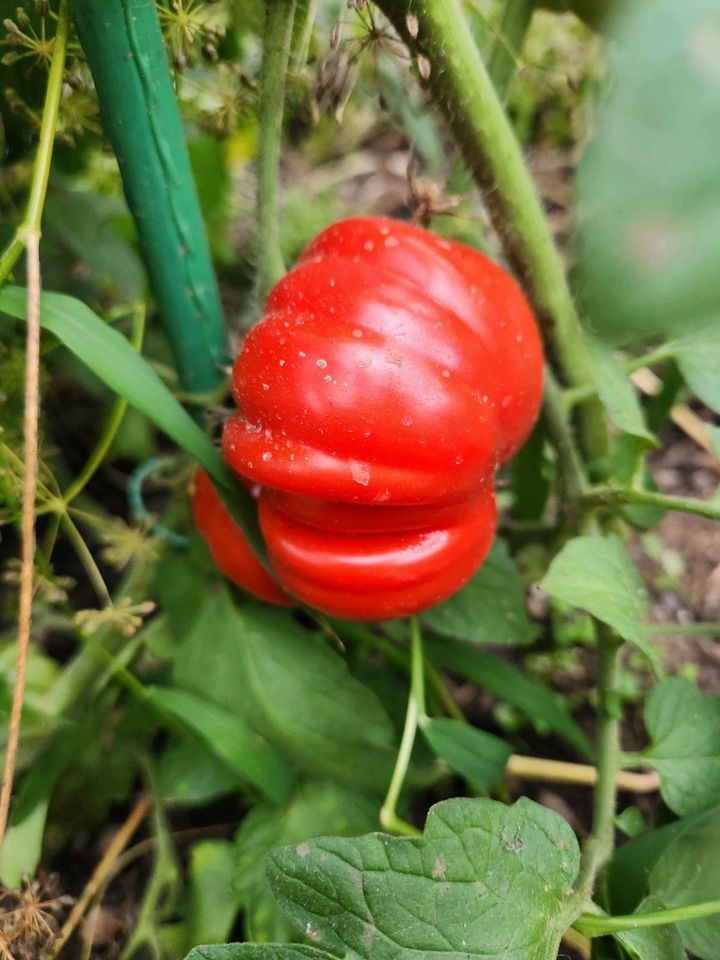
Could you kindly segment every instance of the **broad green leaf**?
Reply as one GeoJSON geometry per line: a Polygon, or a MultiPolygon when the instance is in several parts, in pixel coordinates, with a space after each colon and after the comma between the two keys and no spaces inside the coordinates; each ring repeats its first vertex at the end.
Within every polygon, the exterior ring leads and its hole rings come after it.
{"type": "MultiPolygon", "coordinates": [[[[664,904],[667,909],[717,900],[720,889],[720,807],[715,807],[696,818],[682,831],[666,849],[652,870],[649,886],[650,893],[664,904]]],[[[677,927],[686,949],[700,960],[717,960],[720,940],[720,914],[706,918],[679,923],[677,927]]]]}
{"type": "Polygon", "coordinates": [[[653,867],[665,850],[688,825],[698,818],[688,817],[649,831],[622,844],[615,849],[608,869],[608,891],[612,915],[632,914],[644,897],[648,887],[649,877],[653,867]]]}
{"type": "Polygon", "coordinates": [[[157,762],[156,786],[158,795],[164,801],[177,805],[198,805],[207,803],[221,796],[237,792],[244,781],[240,775],[229,768],[228,764],[217,757],[216,753],[209,750],[207,744],[197,736],[188,735],[172,740],[157,762]]]}
{"type": "Polygon", "coordinates": [[[573,719],[562,699],[541,683],[531,679],[515,666],[499,658],[463,644],[449,640],[437,641],[427,640],[425,646],[428,654],[434,662],[467,678],[492,694],[520,709],[534,722],[540,722],[552,731],[561,735],[583,755],[590,758],[592,752],[586,736],[573,719]]]}
{"type": "Polygon", "coordinates": [[[232,771],[251,782],[270,798],[280,802],[286,797],[293,778],[293,774],[284,757],[268,742],[248,727],[237,717],[207,700],[189,692],[169,687],[146,687],[148,702],[182,728],[189,729],[200,737],[214,754],[226,763],[232,771]]]}
{"type": "Polygon", "coordinates": [[[486,790],[492,789],[502,780],[506,763],[513,750],[504,740],[469,725],[449,718],[432,718],[421,724],[421,730],[431,749],[456,772],[471,782],[486,790]]]}
{"type": "Polygon", "coordinates": [[[673,353],[685,381],[698,398],[716,413],[720,413],[720,379],[717,374],[720,364],[720,321],[716,321],[688,336],[671,342],[668,347],[673,353]]]}
{"type": "MultiPolygon", "coordinates": [[[[195,596],[195,609],[186,625],[173,662],[173,685],[194,692],[226,709],[246,722],[248,713],[246,667],[238,654],[241,641],[240,627],[236,619],[236,607],[230,588],[225,583],[206,589],[200,600],[195,596]]],[[[176,617],[176,628],[180,637],[182,628],[181,619],[186,607],[182,602],[176,617]]]]}
{"type": "Polygon", "coordinates": [[[231,884],[234,867],[234,845],[226,840],[213,839],[197,843],[192,848],[189,861],[189,895],[187,911],[187,944],[226,941],[232,930],[236,916],[240,908],[240,897],[233,889],[231,884]]]}
{"type": "Polygon", "coordinates": [[[395,734],[386,712],[374,693],[350,674],[342,657],[325,640],[300,627],[287,612],[254,603],[234,607],[233,620],[224,625],[236,641],[234,669],[242,671],[243,680],[235,695],[244,701],[242,709],[247,711],[248,723],[279,748],[307,774],[320,777],[330,776],[345,784],[358,785],[367,790],[385,790],[391,772],[395,753],[395,734]]]}
{"type": "Polygon", "coordinates": [[[10,823],[5,835],[0,853],[0,879],[7,888],[16,889],[20,886],[23,876],[33,876],[41,857],[42,843],[53,784],[48,784],[47,795],[39,799],[23,818],[10,823]]]}
{"type": "Polygon", "coordinates": [[[195,948],[187,955],[186,960],[336,960],[332,955],[313,947],[295,944],[272,944],[235,943],[231,944],[200,946],[195,948]]]}
{"type": "MultiPolygon", "coordinates": [[[[672,924],[662,926],[633,930],[629,930],[614,934],[614,938],[621,944],[633,960],[686,960],[686,955],[677,926],[672,924]]],[[[667,907],[655,897],[648,897],[639,906],[635,912],[639,914],[660,911],[667,907]]]]}
{"type": "Polygon", "coordinates": [[[8,888],[17,888],[24,875],[33,876],[41,856],[43,837],[48,809],[59,780],[97,734],[102,724],[103,713],[99,710],[83,717],[80,723],[62,726],[57,730],[46,748],[25,775],[11,809],[8,827],[0,851],[0,879],[8,888]]]}
{"type": "Polygon", "coordinates": [[[654,655],[647,641],[643,625],[648,605],[647,595],[642,579],[620,540],[613,537],[584,536],[569,540],[552,562],[548,571],[540,586],[545,592],[567,603],[585,610],[614,629],[623,638],[639,647],[652,660],[654,655]]]}
{"type": "MultiPolygon", "coordinates": [[[[119,332],[106,324],[88,307],[77,299],[58,293],[43,293],[41,299],[41,326],[52,333],[108,386],[149,419],[203,466],[218,485],[224,500],[259,555],[263,557],[264,549],[257,522],[255,506],[251,498],[234,479],[210,440],[175,398],[153,369],[119,332]]],[[[0,290],[0,312],[22,319],[26,314],[26,289],[7,285],[0,290]]]]}
{"type": "Polygon", "coordinates": [[[509,556],[507,548],[503,541],[497,539],[480,570],[465,587],[448,600],[425,613],[422,621],[437,633],[472,643],[496,646],[507,645],[523,645],[532,642],[532,627],[526,613],[523,586],[517,570],[509,556]]]}
{"type": "Polygon", "coordinates": [[[556,472],[556,465],[551,459],[547,448],[544,422],[538,421],[528,440],[510,464],[511,488],[513,496],[512,515],[516,521],[539,521],[543,516],[556,472]]]}
{"type": "Polygon", "coordinates": [[[720,697],[702,694],[691,681],[680,678],[670,678],[657,685],[648,698],[645,709],[645,721],[652,743],[643,755],[645,760],[659,771],[662,796],[669,807],[680,816],[696,813],[715,805],[720,797],[720,697]]]}
{"type": "Polygon", "coordinates": [[[351,959],[408,960],[442,954],[446,960],[501,958],[505,960],[554,960],[573,904],[570,899],[580,857],[574,833],[559,815],[524,798],[511,807],[491,800],[453,799],[431,807],[422,837],[398,839],[377,833],[353,839],[330,837],[276,850],[269,858],[268,873],[278,901],[296,927],[318,947],[351,959]]]}
{"type": "MultiPolygon", "coordinates": [[[[642,489],[657,492],[658,488],[653,476],[646,464],[642,468],[641,478],[636,477],[639,460],[647,449],[647,443],[644,439],[627,434],[621,434],[617,439],[610,463],[609,475],[614,482],[622,486],[629,486],[641,480],[642,489]]],[[[642,530],[651,529],[659,524],[666,512],[661,508],[640,504],[624,504],[621,509],[622,515],[630,524],[642,530]]]]}
{"type": "Polygon", "coordinates": [[[266,858],[274,848],[328,835],[351,836],[366,833],[378,825],[378,803],[362,794],[342,788],[331,782],[315,781],[302,784],[287,805],[279,807],[266,804],[257,806],[246,815],[237,834],[234,886],[241,898],[246,936],[253,941],[266,942],[294,939],[293,929],[275,901],[266,874],[266,858]]]}
{"type": "Polygon", "coordinates": [[[235,603],[226,586],[208,593],[190,633],[180,647],[175,660],[174,684],[208,697],[257,730],[305,772],[313,776],[333,775],[343,782],[360,785],[367,789],[385,789],[392,768],[395,736],[389,719],[378,698],[369,688],[351,676],[342,657],[323,640],[298,626],[290,614],[251,602],[235,603]]]}
{"type": "Polygon", "coordinates": [[[628,342],[649,337],[667,338],[706,323],[720,313],[715,240],[720,230],[720,128],[717,123],[718,71],[716,0],[655,0],[651,3],[621,3],[614,31],[612,84],[597,126],[597,135],[581,164],[579,179],[581,218],[582,283],[594,330],[605,338],[628,342]]]}
{"type": "Polygon", "coordinates": [[[588,338],[592,366],[592,375],[602,404],[612,423],[622,431],[645,440],[656,446],[656,441],[646,426],[642,409],[636,392],[621,362],[607,345],[595,338],[588,338]]]}
{"type": "MultiPolygon", "coordinates": [[[[127,208],[120,197],[103,195],[97,191],[76,190],[62,184],[49,190],[43,213],[44,226],[43,239],[50,233],[59,246],[68,248],[77,257],[85,262],[94,282],[106,292],[108,287],[125,301],[142,298],[147,286],[147,281],[142,261],[137,251],[115,228],[115,222],[127,215],[127,208]],[[68,229],[68,210],[72,210],[72,229],[68,229]]],[[[69,266],[65,257],[64,268],[69,266]]]]}

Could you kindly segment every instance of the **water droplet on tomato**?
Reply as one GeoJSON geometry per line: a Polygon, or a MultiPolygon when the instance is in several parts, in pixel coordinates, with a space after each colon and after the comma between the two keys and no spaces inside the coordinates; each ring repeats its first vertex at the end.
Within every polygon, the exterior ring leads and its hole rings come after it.
{"type": "Polygon", "coordinates": [[[368,485],[370,481],[370,468],[365,464],[352,461],[350,466],[352,479],[357,483],[364,486],[368,485]]]}

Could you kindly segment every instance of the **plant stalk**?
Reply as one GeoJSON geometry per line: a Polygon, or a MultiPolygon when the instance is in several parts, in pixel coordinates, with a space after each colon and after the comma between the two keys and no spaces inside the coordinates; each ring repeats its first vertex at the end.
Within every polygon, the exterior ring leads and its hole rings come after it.
{"type": "Polygon", "coordinates": [[[598,628],[598,649],[599,653],[597,751],[596,763],[597,771],[597,783],[595,788],[592,830],[584,845],[576,889],[579,903],[583,904],[590,900],[598,875],[611,856],[614,846],[614,822],[617,798],[617,775],[621,765],[620,736],[620,705],[617,691],[619,668],[619,652],[623,644],[601,623],[598,628]]]}
{"type": "Polygon", "coordinates": [[[550,368],[546,365],[544,374],[543,413],[546,428],[556,453],[558,465],[563,509],[568,521],[572,525],[576,525],[579,519],[579,508],[588,483],[584,466],[578,452],[571,423],[563,407],[561,391],[550,368]]]}
{"type": "Polygon", "coordinates": [[[720,900],[698,903],[660,911],[620,916],[609,916],[590,914],[582,914],[573,925],[578,931],[591,938],[602,936],[612,932],[620,932],[625,930],[640,929],[673,924],[720,914],[720,900]]]}
{"type": "Polygon", "coordinates": [[[604,486],[596,486],[587,490],[583,496],[584,502],[590,506],[603,507],[609,507],[625,504],[639,504],[653,506],[668,510],[692,514],[714,520],[720,520],[720,502],[712,501],[703,501],[695,499],[669,495],[657,492],[624,487],[604,486]]]}
{"type": "Polygon", "coordinates": [[[279,216],[279,169],[286,80],[293,29],[295,0],[269,0],[266,4],[261,73],[261,85],[258,113],[259,128],[257,170],[257,217],[258,229],[257,246],[256,303],[260,311],[270,289],[286,272],[281,246],[279,216]]]}
{"type": "Polygon", "coordinates": [[[398,833],[410,836],[418,835],[420,831],[397,816],[396,807],[405,780],[411,757],[419,721],[425,714],[424,669],[424,659],[421,632],[418,617],[410,617],[411,644],[411,673],[410,690],[403,733],[399,750],[388,791],[380,812],[380,822],[385,829],[398,833]]]}

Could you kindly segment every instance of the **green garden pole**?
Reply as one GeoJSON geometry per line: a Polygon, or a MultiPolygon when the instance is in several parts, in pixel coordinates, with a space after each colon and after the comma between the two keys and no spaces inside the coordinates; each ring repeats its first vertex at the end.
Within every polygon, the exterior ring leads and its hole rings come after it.
{"type": "Polygon", "coordinates": [[[154,0],[73,0],[77,30],[95,82],[104,130],[117,157],[127,201],[135,222],[153,290],[163,325],[172,343],[181,384],[188,392],[203,393],[212,390],[221,379],[220,365],[225,351],[225,334],[221,304],[154,0]]]}

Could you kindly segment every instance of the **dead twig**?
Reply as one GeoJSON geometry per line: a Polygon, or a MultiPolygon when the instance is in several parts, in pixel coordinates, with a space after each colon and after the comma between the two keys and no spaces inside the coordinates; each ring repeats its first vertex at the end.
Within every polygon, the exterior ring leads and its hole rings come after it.
{"type": "Polygon", "coordinates": [[[35,506],[37,487],[38,447],[39,382],[40,330],[40,301],[41,283],[39,249],[40,233],[36,230],[28,230],[25,239],[27,254],[27,316],[24,412],[24,454],[25,468],[23,480],[21,563],[16,671],[0,802],[0,846],[5,835],[13,786],[25,689],[25,682],[31,627],[31,617],[34,577],[35,531],[35,506]]]}
{"type": "Polygon", "coordinates": [[[137,802],[126,820],[119,829],[92,874],[60,932],[52,947],[51,957],[55,958],[59,955],[78,925],[87,909],[98,892],[102,888],[116,861],[145,817],[151,805],[151,798],[149,794],[143,794],[137,802]]]}

